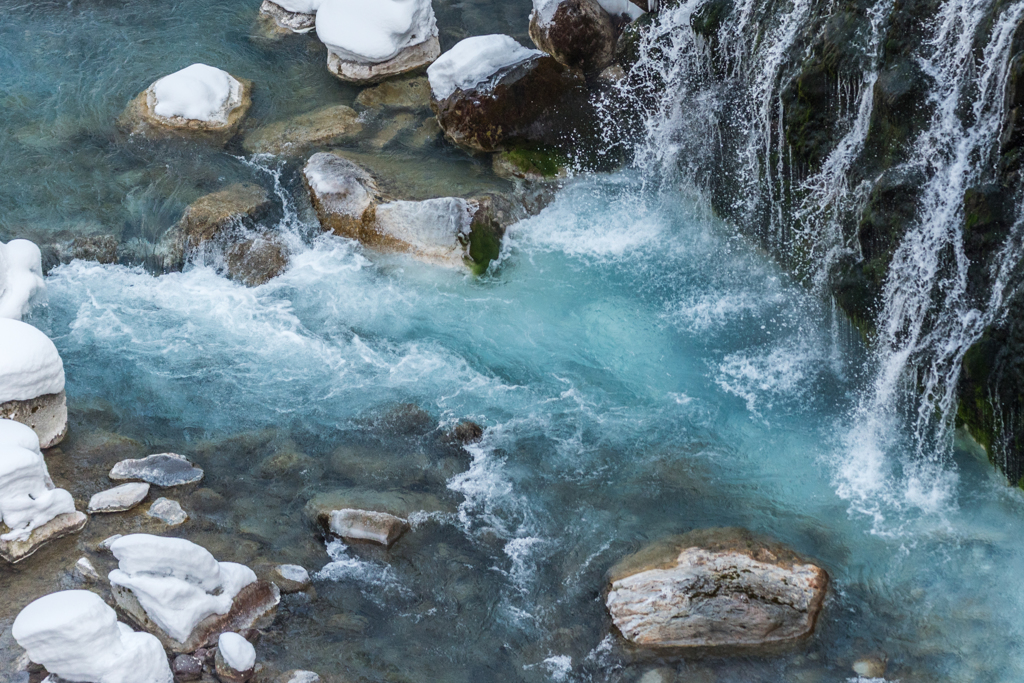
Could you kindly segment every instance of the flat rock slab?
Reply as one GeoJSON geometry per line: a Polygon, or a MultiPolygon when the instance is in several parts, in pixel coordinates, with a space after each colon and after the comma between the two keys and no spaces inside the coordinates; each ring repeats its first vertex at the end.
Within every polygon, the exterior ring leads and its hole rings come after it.
{"type": "Polygon", "coordinates": [[[380,512],[352,509],[331,510],[328,525],[328,529],[331,533],[349,541],[374,543],[389,547],[411,528],[408,521],[391,514],[380,512]]]}
{"type": "MultiPolygon", "coordinates": [[[[49,542],[81,530],[88,521],[87,515],[78,511],[59,515],[42,526],[34,530],[27,540],[21,541],[0,541],[0,557],[11,563],[17,563],[27,558],[49,542]]],[[[6,526],[0,525],[0,530],[6,530],[6,526]]]]}
{"type": "Polygon", "coordinates": [[[135,482],[121,485],[98,493],[91,497],[87,510],[89,514],[122,512],[134,508],[146,498],[150,489],[150,483],[135,482]]]}
{"type": "Polygon", "coordinates": [[[145,458],[124,460],[116,464],[109,473],[110,479],[116,481],[142,481],[164,488],[196,483],[202,480],[204,474],[203,470],[194,466],[188,459],[183,456],[171,453],[149,455],[145,458]]]}
{"type": "Polygon", "coordinates": [[[706,529],[668,539],[623,560],[611,570],[606,604],[616,627],[626,640],[644,648],[705,650],[725,652],[770,650],[803,640],[812,634],[828,587],[828,574],[820,567],[783,546],[740,529],[706,529]]]}
{"type": "Polygon", "coordinates": [[[156,500],[145,514],[150,517],[158,520],[170,526],[177,526],[184,523],[188,518],[188,516],[177,501],[161,497],[156,500]]]}

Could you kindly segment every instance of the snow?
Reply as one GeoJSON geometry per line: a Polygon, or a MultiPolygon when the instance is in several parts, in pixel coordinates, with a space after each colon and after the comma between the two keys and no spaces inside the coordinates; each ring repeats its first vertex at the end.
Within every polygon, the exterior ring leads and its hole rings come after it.
{"type": "Polygon", "coordinates": [[[427,72],[433,94],[436,99],[443,100],[449,97],[457,90],[468,90],[484,82],[500,70],[544,54],[540,51],[526,48],[507,35],[487,35],[468,38],[460,42],[438,59],[428,68],[427,72]]]}
{"type": "Polygon", "coordinates": [[[150,634],[133,632],[127,625],[118,622],[115,611],[94,593],[82,589],[54,593],[35,600],[22,610],[14,622],[12,632],[15,639],[27,652],[30,659],[63,679],[96,683],[171,683],[173,678],[165,653],[158,639],[150,634]]]}
{"type": "Polygon", "coordinates": [[[245,672],[250,670],[255,666],[256,654],[253,645],[238,633],[227,632],[219,635],[218,648],[224,662],[234,670],[238,672],[245,672]]]}
{"type": "Polygon", "coordinates": [[[306,14],[315,14],[324,0],[274,0],[275,4],[291,12],[306,14]]]}
{"type": "Polygon", "coordinates": [[[430,0],[323,0],[316,14],[316,29],[319,39],[336,55],[346,61],[375,64],[390,60],[404,49],[424,42],[437,35],[436,20],[430,0]]]}
{"type": "Polygon", "coordinates": [[[197,63],[160,79],[151,86],[156,101],[153,111],[159,116],[170,118],[175,117],[217,123],[227,123],[231,96],[239,87],[238,82],[227,72],[201,63],[197,63]]]}
{"type": "Polygon", "coordinates": [[[110,583],[130,589],[150,618],[173,639],[184,643],[199,622],[213,614],[223,615],[230,611],[234,598],[242,588],[256,581],[256,576],[249,568],[235,563],[219,562],[204,548],[184,539],[166,538],[143,534],[125,535],[111,544],[110,548],[120,565],[109,574],[110,583]]]}
{"type": "Polygon", "coordinates": [[[32,241],[17,239],[6,244],[0,243],[0,318],[19,320],[28,312],[32,300],[37,294],[45,291],[41,262],[41,254],[39,249],[32,241]]]}
{"type": "Polygon", "coordinates": [[[600,5],[610,14],[614,16],[622,14],[628,14],[631,20],[635,20],[644,14],[645,12],[637,6],[628,0],[597,0],[600,5]]]}
{"type": "Polygon", "coordinates": [[[63,363],[53,343],[45,334],[29,324],[16,320],[0,318],[0,403],[29,400],[43,395],[59,393],[64,390],[65,380],[63,363]]]}
{"type": "Polygon", "coordinates": [[[0,536],[1,541],[19,541],[27,539],[34,530],[61,514],[75,512],[74,502],[70,493],[65,490],[54,488],[46,467],[35,432],[31,428],[10,420],[0,419],[0,519],[11,531],[0,536]]]}
{"type": "Polygon", "coordinates": [[[376,217],[378,229],[411,245],[425,249],[451,249],[459,246],[459,236],[470,234],[473,218],[476,208],[464,199],[447,197],[421,201],[396,201],[380,205],[376,208],[376,217]]]}

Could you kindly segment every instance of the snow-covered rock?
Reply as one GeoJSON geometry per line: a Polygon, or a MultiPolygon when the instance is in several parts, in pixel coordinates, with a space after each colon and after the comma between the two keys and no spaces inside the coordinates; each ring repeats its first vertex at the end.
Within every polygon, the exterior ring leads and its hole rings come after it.
{"type": "Polygon", "coordinates": [[[38,435],[42,448],[49,448],[58,443],[67,432],[67,410],[64,389],[65,379],[63,363],[52,341],[37,328],[17,320],[0,318],[0,418],[12,419],[30,426],[38,435]]]}
{"type": "Polygon", "coordinates": [[[239,564],[218,561],[205,549],[187,540],[132,533],[119,539],[109,547],[120,563],[109,575],[117,604],[138,624],[155,635],[173,652],[191,652],[213,641],[221,632],[249,628],[272,612],[279,600],[279,592],[270,584],[259,583],[251,569],[239,564]]]}
{"type": "Polygon", "coordinates": [[[316,0],[282,0],[276,3],[269,0],[264,0],[260,8],[260,15],[271,20],[279,27],[289,32],[303,34],[312,31],[315,27],[315,14],[320,2],[316,0]]]}
{"type": "Polygon", "coordinates": [[[369,542],[389,547],[403,535],[411,527],[407,520],[388,513],[365,510],[349,509],[331,510],[327,527],[330,533],[351,542],[369,542]]]}
{"type": "Polygon", "coordinates": [[[571,68],[579,68],[589,73],[596,73],[611,63],[614,57],[618,35],[611,17],[596,0],[534,0],[534,9],[530,16],[529,34],[535,45],[562,64],[571,68]]]}
{"type": "Polygon", "coordinates": [[[446,99],[458,90],[470,90],[488,81],[501,70],[543,55],[541,51],[524,47],[511,37],[506,35],[486,35],[468,38],[461,41],[435,61],[427,70],[428,77],[434,98],[441,100],[446,99]]]}
{"type": "Polygon", "coordinates": [[[76,512],[71,494],[63,489],[55,488],[49,475],[35,432],[24,424],[0,418],[0,524],[0,555],[13,562],[23,559],[54,537],[54,532],[60,529],[70,533],[65,527],[84,524],[84,515],[76,512]]]}
{"type": "Polygon", "coordinates": [[[132,101],[120,120],[121,125],[134,133],[156,138],[168,133],[192,135],[225,141],[235,133],[251,104],[251,82],[233,76],[225,71],[203,64],[195,64],[157,80],[132,101]]]}
{"type": "Polygon", "coordinates": [[[374,218],[378,195],[377,183],[369,173],[353,162],[338,154],[323,152],[311,156],[303,169],[303,177],[310,194],[311,200],[323,228],[341,236],[358,239],[371,227],[374,218]]]}
{"type": "Polygon", "coordinates": [[[239,634],[232,632],[226,632],[219,636],[215,665],[217,676],[223,683],[244,683],[253,676],[256,659],[256,652],[252,644],[239,634]]]}
{"type": "Polygon", "coordinates": [[[40,250],[32,241],[17,239],[4,244],[0,241],[0,318],[19,320],[28,312],[32,301],[37,295],[45,291],[45,283],[43,279],[40,250]]]}
{"type": "Polygon", "coordinates": [[[68,680],[95,683],[171,683],[172,675],[165,653],[159,641],[152,635],[134,632],[126,625],[118,622],[115,611],[94,593],[82,590],[55,592],[28,604],[15,620],[12,629],[13,637],[27,652],[32,661],[43,665],[51,673],[68,680]]]}
{"type": "Polygon", "coordinates": [[[431,0],[376,0],[372,3],[361,0],[323,0],[316,13],[316,34],[329,50],[329,70],[343,80],[358,83],[369,83],[422,68],[437,58],[440,53],[436,23],[431,0]]]}

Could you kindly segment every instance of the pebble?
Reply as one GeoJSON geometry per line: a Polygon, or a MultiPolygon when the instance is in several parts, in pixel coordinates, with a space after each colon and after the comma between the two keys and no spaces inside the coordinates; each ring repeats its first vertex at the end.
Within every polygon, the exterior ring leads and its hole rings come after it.
{"type": "Polygon", "coordinates": [[[177,501],[161,497],[155,501],[146,513],[150,517],[160,520],[170,526],[176,526],[185,522],[189,518],[177,501]]]}
{"type": "Polygon", "coordinates": [[[200,482],[204,475],[203,470],[194,466],[188,459],[183,456],[171,453],[164,453],[147,456],[141,459],[131,459],[120,461],[111,470],[108,477],[115,481],[143,481],[164,488],[200,482]]]}
{"type": "Polygon", "coordinates": [[[90,500],[87,511],[91,514],[121,512],[132,509],[144,500],[150,491],[150,483],[144,483],[134,482],[121,485],[95,494],[90,500]]]}

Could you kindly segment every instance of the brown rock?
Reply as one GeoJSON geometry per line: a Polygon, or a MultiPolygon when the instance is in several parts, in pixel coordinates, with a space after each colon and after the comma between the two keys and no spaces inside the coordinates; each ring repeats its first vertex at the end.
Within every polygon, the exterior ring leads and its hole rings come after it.
{"type": "Polygon", "coordinates": [[[257,129],[243,139],[243,147],[250,154],[262,153],[280,156],[301,156],[314,149],[340,144],[358,139],[363,129],[363,125],[358,119],[358,114],[350,107],[343,105],[334,105],[315,110],[283,121],[275,122],[257,129]]]}
{"type": "Polygon", "coordinates": [[[230,109],[225,123],[204,121],[179,117],[166,117],[155,114],[156,101],[152,85],[131,101],[118,120],[118,126],[132,135],[140,135],[152,139],[172,137],[184,137],[201,140],[217,144],[224,144],[236,134],[251,105],[252,81],[232,76],[236,85],[228,105],[230,109]]]}
{"type": "MultiPolygon", "coordinates": [[[[29,557],[49,542],[79,531],[84,527],[88,520],[87,515],[78,511],[59,515],[32,532],[28,539],[21,541],[0,541],[0,557],[11,563],[17,563],[29,557]]],[[[6,526],[0,523],[0,534],[6,533],[10,531],[6,526]]]]}
{"type": "Polygon", "coordinates": [[[561,0],[550,21],[544,21],[541,13],[535,10],[531,15],[529,35],[538,48],[555,58],[560,63],[572,69],[578,68],[589,73],[598,72],[612,62],[615,55],[617,34],[611,18],[596,0],[561,0]]]}
{"type": "Polygon", "coordinates": [[[742,529],[706,529],[675,537],[653,545],[623,560],[609,571],[610,585],[605,601],[617,630],[631,643],[645,648],[753,651],[790,644],[807,638],[812,634],[828,587],[828,575],[823,569],[781,545],[755,536],[742,529]]]}

